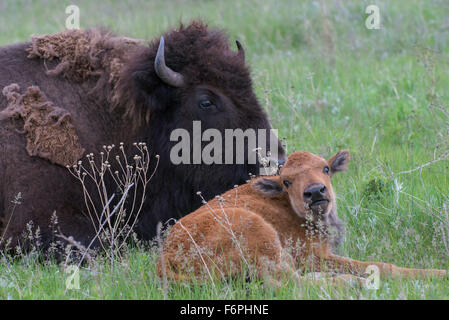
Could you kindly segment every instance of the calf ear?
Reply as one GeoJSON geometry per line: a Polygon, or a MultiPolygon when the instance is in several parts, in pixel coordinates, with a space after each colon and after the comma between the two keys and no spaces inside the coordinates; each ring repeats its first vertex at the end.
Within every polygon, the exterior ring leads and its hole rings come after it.
{"type": "Polygon", "coordinates": [[[262,178],[258,178],[257,180],[252,183],[252,188],[258,193],[270,198],[282,194],[284,191],[282,187],[279,182],[271,179],[262,178]]]}
{"type": "Polygon", "coordinates": [[[331,158],[328,162],[332,174],[338,172],[346,170],[347,166],[348,163],[350,159],[350,155],[349,151],[345,150],[341,150],[331,158]]]}

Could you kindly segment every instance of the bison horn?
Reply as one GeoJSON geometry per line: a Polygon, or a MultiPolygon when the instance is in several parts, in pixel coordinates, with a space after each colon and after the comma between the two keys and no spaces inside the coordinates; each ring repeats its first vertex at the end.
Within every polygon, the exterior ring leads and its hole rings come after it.
{"type": "Polygon", "coordinates": [[[161,36],[159,45],[158,50],[156,55],[154,67],[155,67],[155,71],[159,78],[164,82],[174,87],[182,87],[185,83],[184,78],[181,74],[174,71],[168,67],[165,63],[165,58],[164,49],[165,45],[163,36],[161,36]]]}
{"type": "Polygon", "coordinates": [[[237,56],[238,55],[244,62],[245,58],[245,52],[242,45],[241,44],[238,40],[236,40],[236,43],[238,50],[237,56]]]}

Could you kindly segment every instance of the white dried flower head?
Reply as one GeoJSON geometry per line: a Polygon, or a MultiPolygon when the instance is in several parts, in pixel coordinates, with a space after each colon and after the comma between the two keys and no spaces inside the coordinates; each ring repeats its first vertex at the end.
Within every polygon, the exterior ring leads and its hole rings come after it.
{"type": "Polygon", "coordinates": [[[270,161],[268,160],[270,159],[265,158],[261,158],[260,160],[261,164],[265,167],[269,166],[270,161]]]}

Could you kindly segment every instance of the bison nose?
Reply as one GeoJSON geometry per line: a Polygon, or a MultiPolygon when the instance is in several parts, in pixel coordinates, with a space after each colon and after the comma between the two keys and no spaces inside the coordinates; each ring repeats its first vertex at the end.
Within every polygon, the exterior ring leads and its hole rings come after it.
{"type": "Polygon", "coordinates": [[[326,186],[322,184],[313,184],[308,186],[308,188],[304,191],[303,195],[305,200],[313,202],[324,199],[326,194],[327,190],[326,186]]]}
{"type": "Polygon", "coordinates": [[[316,214],[323,214],[327,211],[329,202],[328,194],[326,186],[318,183],[314,183],[309,185],[303,193],[304,201],[305,206],[310,209],[316,214]]]}

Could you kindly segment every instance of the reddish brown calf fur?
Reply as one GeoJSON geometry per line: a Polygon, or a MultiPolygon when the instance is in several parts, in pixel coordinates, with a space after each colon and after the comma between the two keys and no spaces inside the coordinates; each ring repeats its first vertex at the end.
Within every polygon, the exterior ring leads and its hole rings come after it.
{"type": "Polygon", "coordinates": [[[444,276],[448,274],[445,270],[423,269],[408,269],[381,262],[363,262],[335,255],[330,251],[336,236],[331,233],[332,226],[336,227],[337,233],[341,232],[337,217],[335,196],[331,183],[331,178],[334,173],[345,170],[349,159],[349,152],[344,150],[339,152],[327,161],[316,155],[304,151],[291,154],[278,176],[260,177],[252,180],[246,184],[231,190],[205,204],[197,210],[179,220],[170,231],[165,241],[162,257],[158,264],[158,274],[162,275],[163,265],[167,277],[180,280],[203,275],[211,275],[233,276],[254,261],[257,276],[263,276],[268,271],[272,271],[276,274],[285,269],[283,259],[289,256],[292,270],[309,268],[315,271],[329,271],[341,274],[363,275],[369,265],[377,265],[381,276],[403,276],[407,277],[428,276],[444,276]]]}

